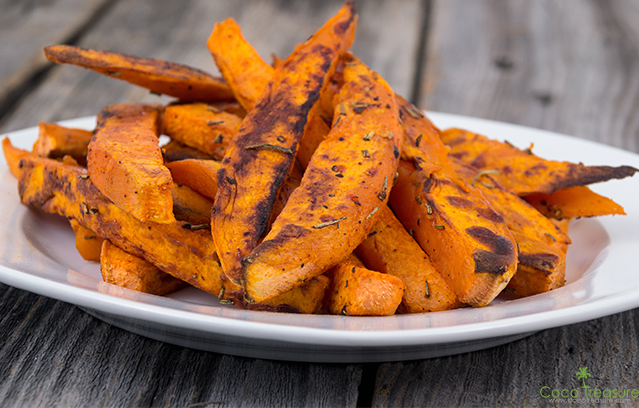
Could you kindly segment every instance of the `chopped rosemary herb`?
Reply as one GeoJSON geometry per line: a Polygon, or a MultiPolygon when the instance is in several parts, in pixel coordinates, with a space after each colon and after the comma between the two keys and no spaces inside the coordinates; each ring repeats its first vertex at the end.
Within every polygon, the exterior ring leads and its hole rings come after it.
{"type": "Polygon", "coordinates": [[[415,147],[419,147],[421,140],[423,135],[421,134],[419,135],[418,135],[415,141],[415,147]]]}
{"type": "Polygon", "coordinates": [[[374,133],[376,132],[372,131],[370,132],[366,135],[364,136],[363,140],[368,141],[372,139],[372,137],[376,134],[374,133]]]}
{"type": "Polygon", "coordinates": [[[362,150],[363,157],[368,158],[370,157],[370,155],[368,151],[369,150],[364,150],[366,149],[362,150]]]}
{"type": "Polygon", "coordinates": [[[387,187],[388,177],[385,177],[382,189],[380,193],[378,194],[378,198],[380,201],[384,201],[387,197],[387,187]]]}
{"type": "Polygon", "coordinates": [[[425,281],[425,295],[424,293],[425,298],[430,298],[430,294],[429,285],[428,281],[425,281]]]}
{"type": "Polygon", "coordinates": [[[107,71],[106,74],[114,77],[119,77],[123,74],[122,73],[117,71],[115,72],[113,72],[107,71]]]}
{"type": "Polygon", "coordinates": [[[554,241],[552,242],[557,242],[555,238],[552,234],[548,233],[546,233],[544,234],[548,236],[554,241]]]}
{"type": "Polygon", "coordinates": [[[213,142],[213,143],[218,144],[223,142],[223,135],[220,133],[218,133],[216,137],[213,142]]]}
{"type": "Polygon", "coordinates": [[[77,178],[82,179],[88,179],[89,177],[89,175],[87,174],[81,174],[77,176],[77,178]]]}
{"type": "Polygon", "coordinates": [[[339,108],[340,106],[340,114],[345,116],[346,115],[346,111],[344,106],[343,103],[340,103],[339,108]]]}
{"type": "Polygon", "coordinates": [[[92,236],[85,236],[84,239],[87,240],[95,239],[98,238],[94,235],[90,235],[92,236]]]}
{"type": "Polygon", "coordinates": [[[440,224],[434,224],[434,228],[436,229],[440,229],[441,230],[445,229],[445,226],[440,224]]]}
{"type": "Polygon", "coordinates": [[[387,136],[390,141],[393,138],[394,132],[392,131],[390,131],[387,136]]]}
{"type": "Polygon", "coordinates": [[[425,205],[427,209],[427,213],[428,215],[432,215],[433,211],[431,206],[427,203],[424,203],[424,205],[425,205]]]}
{"type": "Polygon", "coordinates": [[[422,201],[420,197],[416,196],[415,198],[416,202],[420,205],[422,204],[422,201]]]}
{"type": "Polygon", "coordinates": [[[399,177],[399,173],[397,172],[396,171],[393,181],[393,187],[397,181],[398,177],[399,177]]]}
{"type": "Polygon", "coordinates": [[[245,150],[256,150],[260,149],[269,150],[273,150],[291,154],[293,153],[292,149],[276,145],[266,143],[262,144],[253,145],[245,147],[245,150]]]}
{"type": "Polygon", "coordinates": [[[481,185],[488,188],[495,188],[495,185],[491,183],[488,183],[480,182],[481,185]]]}
{"type": "Polygon", "coordinates": [[[85,202],[82,202],[83,213],[88,214],[89,212],[87,205],[85,202]]]}
{"type": "Polygon", "coordinates": [[[501,171],[499,170],[482,170],[478,172],[478,173],[474,178],[471,184],[472,188],[473,186],[474,188],[477,181],[480,177],[484,175],[497,174],[501,174],[501,171]]]}
{"type": "Polygon", "coordinates": [[[220,291],[217,296],[220,300],[223,296],[225,291],[225,287],[226,286],[222,285],[220,291]]]}
{"type": "Polygon", "coordinates": [[[213,126],[224,123],[224,121],[222,120],[218,121],[209,121],[207,124],[207,126],[213,126]]]}
{"type": "Polygon", "coordinates": [[[379,209],[379,206],[376,206],[372,211],[366,218],[367,219],[371,218],[379,209]]]}
{"type": "Polygon", "coordinates": [[[312,228],[318,229],[326,227],[331,225],[336,224],[348,218],[346,217],[341,217],[341,218],[334,220],[325,222],[315,225],[312,226],[312,228]]]}
{"type": "Polygon", "coordinates": [[[234,301],[229,299],[228,300],[222,299],[218,301],[220,302],[218,303],[223,304],[234,304],[234,301]]]}

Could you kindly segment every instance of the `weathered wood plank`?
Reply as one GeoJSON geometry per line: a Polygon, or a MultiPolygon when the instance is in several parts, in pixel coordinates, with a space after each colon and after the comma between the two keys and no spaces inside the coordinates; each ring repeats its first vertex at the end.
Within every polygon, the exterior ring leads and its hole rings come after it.
{"type": "MultiPolygon", "coordinates": [[[[214,73],[218,73],[205,44],[215,22],[230,17],[235,18],[242,27],[245,36],[268,62],[272,53],[285,57],[298,42],[303,41],[339,9],[342,1],[303,2],[256,0],[237,2],[211,2],[203,0],[186,2],[146,2],[137,0],[117,3],[107,17],[96,23],[90,32],[76,44],[86,48],[106,49],[146,57],[164,59],[190,65],[214,73]]],[[[169,101],[166,97],[159,98],[140,88],[72,66],[59,66],[52,69],[46,81],[20,103],[11,116],[1,123],[0,131],[13,130],[35,125],[39,120],[52,121],[95,114],[105,105],[127,101],[169,101]]],[[[377,0],[359,3],[360,21],[353,50],[360,58],[387,79],[401,93],[411,95],[417,51],[421,7],[419,0],[396,2],[377,0]]]]}
{"type": "Polygon", "coordinates": [[[6,1],[0,2],[0,114],[11,107],[12,100],[17,97],[25,84],[35,75],[49,64],[42,51],[42,47],[54,43],[66,43],[81,34],[100,12],[104,12],[111,2],[107,0],[60,0],[48,1],[39,0],[26,2],[18,1],[6,1]]]}
{"type": "Polygon", "coordinates": [[[68,304],[0,284],[0,406],[39,406],[43,407],[64,406],[133,406],[137,407],[160,406],[355,406],[362,369],[356,365],[326,365],[269,361],[235,357],[193,350],[148,339],[111,326],[68,304]]]}
{"type": "Polygon", "coordinates": [[[517,0],[507,2],[486,0],[474,1],[457,0],[453,1],[433,1],[427,56],[420,107],[433,110],[482,117],[551,130],[604,143],[639,152],[639,12],[639,2],[632,0],[595,1],[572,0],[560,1],[539,1],[517,0]]]}

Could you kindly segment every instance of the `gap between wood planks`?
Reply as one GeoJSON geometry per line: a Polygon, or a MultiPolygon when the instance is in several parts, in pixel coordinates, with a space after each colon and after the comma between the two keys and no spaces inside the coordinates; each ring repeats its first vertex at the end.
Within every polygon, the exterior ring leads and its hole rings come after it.
{"type": "MultiPolygon", "coordinates": [[[[35,71],[12,89],[9,90],[0,100],[0,125],[17,108],[21,101],[34,91],[46,78],[55,64],[48,62],[35,71]]],[[[64,40],[60,44],[73,45],[77,44],[86,33],[98,22],[107,15],[109,10],[121,0],[105,0],[93,13],[90,17],[64,40]]]]}

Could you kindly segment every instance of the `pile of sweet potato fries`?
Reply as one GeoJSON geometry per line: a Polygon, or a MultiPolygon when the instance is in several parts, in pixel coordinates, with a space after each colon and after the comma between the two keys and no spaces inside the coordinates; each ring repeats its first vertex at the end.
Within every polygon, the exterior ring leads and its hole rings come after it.
{"type": "Polygon", "coordinates": [[[620,205],[589,190],[586,184],[634,175],[636,168],[595,166],[545,160],[525,150],[460,129],[438,130],[423,113],[394,92],[384,80],[349,52],[358,18],[353,1],[346,1],[337,14],[287,57],[268,65],[244,38],[232,18],[215,25],[207,44],[223,78],[175,63],[62,45],[45,47],[46,56],[53,62],[77,65],[176,98],[171,104],[116,104],[102,109],[93,132],[42,122],[32,152],[17,149],[5,138],[2,146],[11,171],[17,178],[22,204],[68,218],[75,233],[77,249],[86,260],[99,261],[105,282],[153,294],[165,295],[188,284],[218,296],[221,302],[247,309],[352,315],[381,315],[438,311],[467,306],[486,306],[504,289],[524,297],[558,288],[564,284],[568,221],[572,218],[624,213],[620,205]],[[169,136],[170,142],[160,147],[159,135],[169,136]]]}

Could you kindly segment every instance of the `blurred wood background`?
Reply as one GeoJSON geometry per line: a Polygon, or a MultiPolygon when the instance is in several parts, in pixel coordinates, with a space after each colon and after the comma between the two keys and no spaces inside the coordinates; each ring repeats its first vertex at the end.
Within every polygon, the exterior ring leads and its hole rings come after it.
{"type": "MultiPolygon", "coordinates": [[[[207,407],[230,406],[503,406],[548,405],[539,395],[540,387],[573,384],[578,367],[588,366],[594,378],[617,387],[639,388],[639,309],[579,324],[544,331],[506,345],[482,351],[420,361],[379,364],[317,364],[270,361],[196,351],[140,337],[97,320],[74,306],[0,284],[0,406],[176,406],[207,407]]],[[[383,76],[400,93],[424,109],[492,119],[550,130],[639,152],[639,0],[359,0],[360,19],[353,52],[383,76]]],[[[105,105],[127,101],[167,101],[146,91],[76,67],[51,65],[43,57],[42,46],[63,43],[174,61],[217,72],[205,44],[215,21],[235,17],[247,38],[266,60],[287,54],[339,9],[341,1],[243,0],[238,1],[0,0],[0,133],[37,125],[38,120],[54,121],[96,114],[105,105]]]]}

